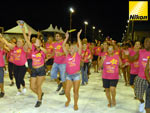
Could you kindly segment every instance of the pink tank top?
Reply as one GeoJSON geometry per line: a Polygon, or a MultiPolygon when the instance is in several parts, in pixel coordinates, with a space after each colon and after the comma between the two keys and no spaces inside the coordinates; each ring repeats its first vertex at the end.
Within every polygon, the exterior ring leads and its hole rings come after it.
{"type": "Polygon", "coordinates": [[[65,64],[65,57],[66,59],[65,55],[60,56],[57,54],[61,53],[64,53],[62,46],[63,42],[62,40],[60,43],[56,42],[53,44],[54,49],[55,49],[54,62],[58,64],[65,64]]]}
{"type": "Polygon", "coordinates": [[[0,49],[0,67],[4,67],[5,66],[5,62],[3,57],[5,53],[6,52],[2,49],[0,49]]]}
{"type": "Polygon", "coordinates": [[[70,54],[67,56],[66,57],[66,71],[69,75],[77,73],[79,70],[80,72],[80,63],[81,57],[78,53],[77,51],[72,57],[70,54]]]}
{"type": "Polygon", "coordinates": [[[44,63],[45,59],[45,53],[42,51],[37,51],[34,45],[32,45],[32,64],[33,68],[35,66],[40,66],[44,65],[45,61],[44,63]]]}
{"type": "MultiPolygon", "coordinates": [[[[132,74],[137,75],[139,70],[139,61],[137,60],[138,61],[130,62],[131,69],[130,70],[130,74],[132,74]]],[[[129,52],[130,56],[134,56],[136,53],[132,48],[129,52]]]]}
{"type": "Polygon", "coordinates": [[[146,51],[145,49],[141,49],[139,52],[139,69],[138,76],[141,78],[146,79],[145,73],[145,69],[147,62],[148,58],[150,58],[150,51],[146,51]]]}
{"type": "Polygon", "coordinates": [[[119,55],[115,55],[110,57],[110,56],[107,55],[105,61],[104,59],[103,68],[102,78],[107,79],[119,79],[119,55]]]}
{"type": "Polygon", "coordinates": [[[13,50],[15,50],[13,52],[14,60],[14,64],[18,66],[22,66],[25,65],[26,61],[27,61],[26,57],[26,53],[23,48],[18,48],[16,45],[13,50]]]}

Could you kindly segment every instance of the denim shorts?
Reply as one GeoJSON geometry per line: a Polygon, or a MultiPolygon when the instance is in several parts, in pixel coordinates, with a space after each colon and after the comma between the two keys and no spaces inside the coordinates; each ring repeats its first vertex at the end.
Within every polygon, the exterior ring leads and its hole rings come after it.
{"type": "Polygon", "coordinates": [[[60,78],[62,82],[65,82],[66,80],[65,71],[66,73],[66,64],[59,64],[55,63],[52,65],[51,74],[51,79],[57,79],[57,75],[59,71],[60,73],[60,78]]]}
{"type": "Polygon", "coordinates": [[[80,80],[80,73],[76,73],[71,75],[67,74],[66,79],[67,80],[75,81],[80,80]]]}
{"type": "Polygon", "coordinates": [[[43,66],[39,68],[32,68],[31,75],[31,77],[44,76],[46,75],[45,66],[43,66]]]}
{"type": "Polygon", "coordinates": [[[3,83],[4,81],[4,72],[3,67],[0,67],[0,83],[3,83]]]}

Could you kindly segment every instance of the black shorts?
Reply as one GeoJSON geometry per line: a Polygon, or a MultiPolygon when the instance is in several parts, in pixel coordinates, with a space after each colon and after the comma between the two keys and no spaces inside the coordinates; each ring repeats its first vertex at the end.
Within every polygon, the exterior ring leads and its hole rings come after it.
{"type": "Polygon", "coordinates": [[[130,74],[130,85],[134,85],[135,78],[138,76],[134,74],[130,74]]]}
{"type": "Polygon", "coordinates": [[[145,107],[146,109],[150,109],[150,83],[146,91],[146,98],[145,107]]]}
{"type": "Polygon", "coordinates": [[[46,65],[53,65],[53,63],[54,59],[52,58],[53,59],[49,59],[46,63],[46,65]]]}
{"type": "Polygon", "coordinates": [[[31,75],[31,77],[44,76],[46,75],[45,66],[43,66],[39,68],[32,68],[31,75]]]}
{"type": "Polygon", "coordinates": [[[113,79],[115,80],[109,79],[103,79],[103,87],[105,88],[116,87],[118,82],[118,79],[113,79]]]}
{"type": "Polygon", "coordinates": [[[93,61],[97,61],[98,57],[99,56],[93,55],[93,61]]]}
{"type": "Polygon", "coordinates": [[[27,59],[29,69],[32,69],[32,59],[27,59]]]}

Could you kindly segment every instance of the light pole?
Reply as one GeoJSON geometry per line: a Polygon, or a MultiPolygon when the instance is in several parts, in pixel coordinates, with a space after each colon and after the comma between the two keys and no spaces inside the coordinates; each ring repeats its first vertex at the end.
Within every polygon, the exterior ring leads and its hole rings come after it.
{"type": "MultiPolygon", "coordinates": [[[[70,31],[72,28],[72,13],[74,13],[74,9],[72,8],[68,9],[70,10],[70,31]]],[[[71,39],[71,32],[70,34],[70,41],[71,39]]]]}
{"type": "Polygon", "coordinates": [[[94,34],[95,26],[92,27],[93,31],[93,38],[95,41],[94,37],[94,34]]]}
{"type": "Polygon", "coordinates": [[[84,21],[85,27],[85,39],[86,37],[86,31],[88,23],[87,21],[84,21]]]}
{"type": "Polygon", "coordinates": [[[99,34],[99,39],[102,40],[101,37],[101,30],[100,29],[98,30],[99,34]]]}

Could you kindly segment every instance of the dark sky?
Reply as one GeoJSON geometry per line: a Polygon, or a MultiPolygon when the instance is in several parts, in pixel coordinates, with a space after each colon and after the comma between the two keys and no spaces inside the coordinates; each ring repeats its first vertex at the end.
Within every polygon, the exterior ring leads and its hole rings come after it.
{"type": "MultiPolygon", "coordinates": [[[[113,39],[117,40],[121,40],[123,31],[125,30],[125,26],[127,25],[128,13],[128,0],[121,0],[118,4],[118,1],[110,0],[57,0],[49,0],[49,2],[44,2],[44,0],[40,0],[40,2],[37,0],[33,2],[32,1],[28,2],[21,0],[20,1],[20,2],[11,1],[7,2],[1,1],[0,9],[1,11],[0,22],[0,26],[3,26],[6,30],[14,26],[16,26],[16,20],[21,19],[25,21],[31,26],[37,30],[37,29],[41,30],[45,29],[50,25],[48,24],[58,25],[58,27],[62,27],[65,31],[70,28],[69,27],[69,7],[72,6],[75,10],[75,12],[72,17],[73,19],[73,23],[72,28],[81,29],[81,27],[84,31],[84,25],[83,23],[86,19],[89,23],[88,28],[87,35],[91,33],[93,24],[95,27],[96,25],[96,30],[98,33],[98,29],[101,29],[105,36],[110,35],[113,39]]],[[[90,40],[90,35],[88,37],[90,40]]]]}

